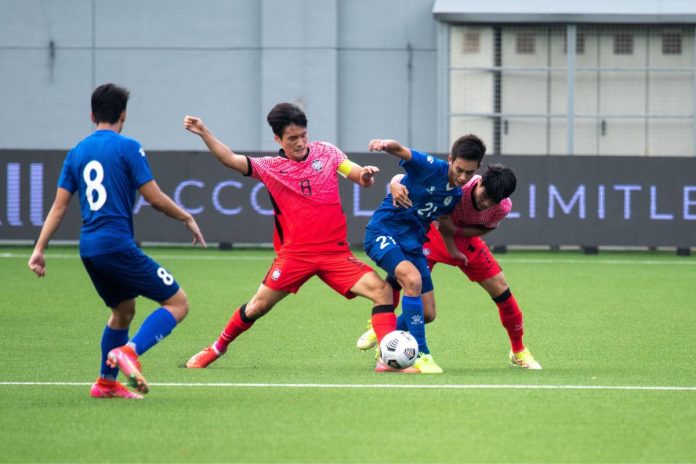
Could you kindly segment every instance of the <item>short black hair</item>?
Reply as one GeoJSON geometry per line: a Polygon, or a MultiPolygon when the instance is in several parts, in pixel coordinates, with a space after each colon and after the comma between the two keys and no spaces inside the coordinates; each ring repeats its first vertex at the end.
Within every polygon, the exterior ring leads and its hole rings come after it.
{"type": "Polygon", "coordinates": [[[285,128],[293,124],[302,127],[306,128],[308,123],[307,117],[302,109],[297,105],[290,103],[279,103],[267,114],[267,121],[272,129],[274,134],[281,138],[285,128]]]}
{"type": "Polygon", "coordinates": [[[452,158],[455,159],[460,158],[471,161],[476,161],[480,167],[480,165],[485,154],[486,150],[486,146],[480,138],[472,134],[468,134],[458,138],[452,145],[451,154],[452,158]]]}
{"type": "Polygon", "coordinates": [[[117,122],[122,114],[126,109],[130,93],[127,89],[116,85],[112,83],[108,83],[99,86],[93,91],[91,99],[91,110],[96,123],[103,122],[113,124],[117,122]]]}
{"type": "Polygon", "coordinates": [[[500,164],[492,164],[487,166],[487,170],[482,177],[482,184],[486,191],[486,195],[495,203],[498,204],[504,199],[509,197],[516,190],[516,176],[510,168],[500,164]]]}

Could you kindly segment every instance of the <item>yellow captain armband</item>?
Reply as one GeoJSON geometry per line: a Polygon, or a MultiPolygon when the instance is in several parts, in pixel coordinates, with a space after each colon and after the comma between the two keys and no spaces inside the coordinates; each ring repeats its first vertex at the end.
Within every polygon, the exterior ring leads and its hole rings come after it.
{"type": "Polygon", "coordinates": [[[346,159],[340,163],[337,169],[338,173],[342,175],[346,179],[353,167],[358,165],[347,159],[346,159]]]}

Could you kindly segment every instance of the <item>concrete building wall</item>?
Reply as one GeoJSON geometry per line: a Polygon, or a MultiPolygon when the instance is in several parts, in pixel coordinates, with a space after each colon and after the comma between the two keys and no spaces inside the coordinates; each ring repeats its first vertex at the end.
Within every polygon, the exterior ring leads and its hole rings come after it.
{"type": "Polygon", "coordinates": [[[201,142],[181,129],[184,114],[199,114],[221,139],[239,151],[276,149],[264,116],[277,101],[295,101],[306,109],[310,122],[310,137],[337,143],[344,151],[363,151],[373,137],[393,137],[428,151],[436,148],[436,39],[431,0],[208,0],[201,2],[171,0],[0,0],[0,148],[67,149],[92,130],[89,118],[89,95],[95,86],[111,80],[132,90],[125,133],[140,140],[148,150],[201,150],[201,142]]]}

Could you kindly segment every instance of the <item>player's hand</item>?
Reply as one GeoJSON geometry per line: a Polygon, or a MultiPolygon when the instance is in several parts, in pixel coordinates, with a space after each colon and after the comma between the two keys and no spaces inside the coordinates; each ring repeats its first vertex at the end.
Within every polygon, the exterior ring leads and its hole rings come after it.
{"type": "Polygon", "coordinates": [[[407,187],[397,182],[392,182],[389,186],[390,192],[392,196],[393,202],[393,206],[396,207],[410,208],[413,204],[408,195],[409,193],[407,187]]]}
{"type": "Polygon", "coordinates": [[[194,246],[199,242],[204,248],[208,248],[206,242],[194,218],[192,216],[185,221],[187,228],[193,233],[194,237],[192,244],[194,246]]]}
{"type": "Polygon", "coordinates": [[[204,134],[207,129],[201,118],[196,117],[187,115],[184,118],[183,124],[185,129],[191,132],[200,136],[204,134]]]}
{"type": "Polygon", "coordinates": [[[372,166],[362,166],[360,173],[360,179],[362,187],[370,187],[374,185],[374,175],[380,171],[378,167],[372,166]]]}
{"type": "Polygon", "coordinates": [[[369,151],[381,151],[390,152],[398,150],[401,146],[401,144],[395,140],[385,139],[374,139],[369,142],[368,147],[369,151]]]}
{"type": "Polygon", "coordinates": [[[468,259],[465,254],[460,251],[456,246],[452,247],[448,246],[447,241],[445,241],[446,246],[449,253],[451,257],[455,259],[463,262],[463,265],[467,266],[468,264],[468,259]]]}
{"type": "Polygon", "coordinates": [[[28,262],[28,267],[39,277],[45,276],[45,270],[46,264],[44,255],[40,252],[34,251],[31,256],[28,262]]]}
{"type": "Polygon", "coordinates": [[[438,229],[453,236],[456,234],[457,227],[452,220],[451,217],[446,215],[447,216],[441,216],[437,219],[438,225],[438,229]]]}
{"type": "Polygon", "coordinates": [[[457,249],[453,250],[451,250],[450,253],[452,257],[458,260],[462,261],[464,266],[468,266],[468,259],[465,254],[464,254],[460,251],[457,249]]]}

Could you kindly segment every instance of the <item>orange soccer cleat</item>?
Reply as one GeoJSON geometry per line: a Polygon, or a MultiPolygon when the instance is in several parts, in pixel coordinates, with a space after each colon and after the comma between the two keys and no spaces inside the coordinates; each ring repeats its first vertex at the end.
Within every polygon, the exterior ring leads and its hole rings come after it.
{"type": "Polygon", "coordinates": [[[193,356],[188,360],[186,364],[186,368],[205,368],[219,358],[223,354],[218,354],[215,350],[212,345],[211,345],[201,351],[193,356]]]}

